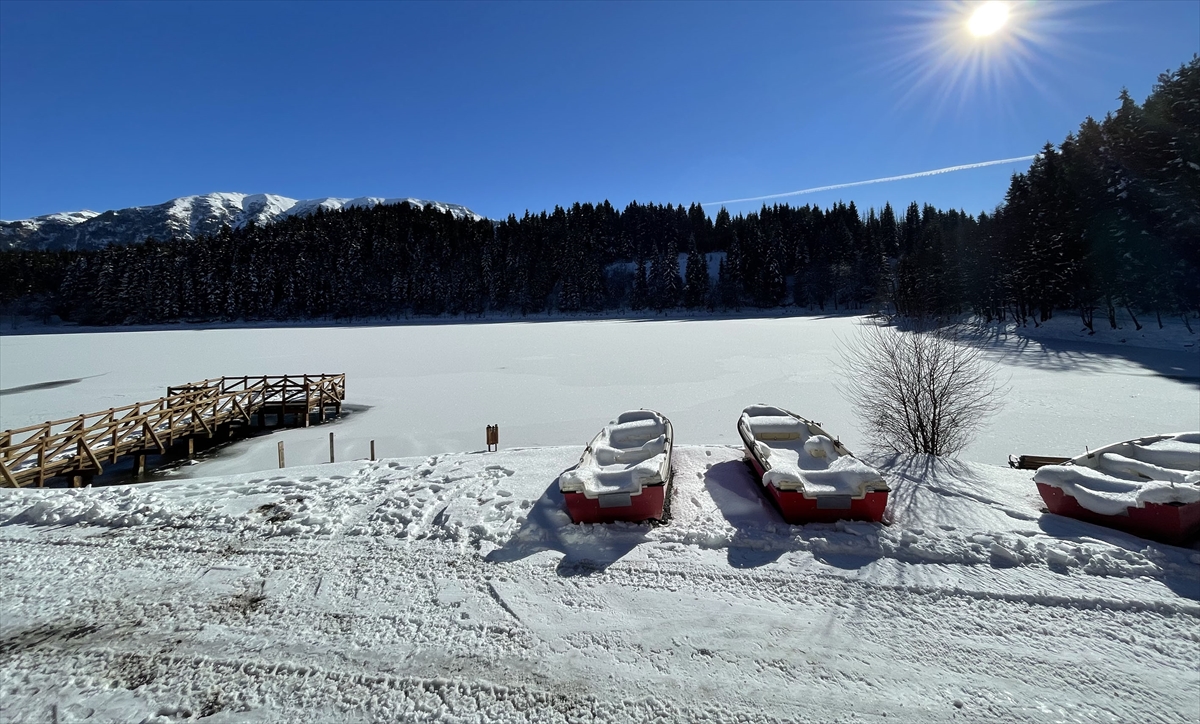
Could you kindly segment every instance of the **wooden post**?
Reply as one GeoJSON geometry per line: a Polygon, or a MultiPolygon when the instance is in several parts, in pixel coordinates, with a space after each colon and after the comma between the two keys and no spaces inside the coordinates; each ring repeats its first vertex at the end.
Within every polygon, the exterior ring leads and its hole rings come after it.
{"type": "Polygon", "coordinates": [[[145,474],[146,453],[138,453],[135,455],[133,477],[140,477],[145,474]]]}
{"type": "Polygon", "coordinates": [[[45,442],[44,440],[39,443],[37,463],[38,465],[38,487],[44,487],[45,471],[45,442]]]}
{"type": "Polygon", "coordinates": [[[371,439],[370,444],[370,460],[374,462],[376,458],[375,451],[375,441],[371,439]]]}
{"type": "Polygon", "coordinates": [[[187,437],[188,449],[188,460],[195,460],[195,438],[191,436],[187,437]]]}
{"type": "Polygon", "coordinates": [[[78,488],[82,486],[83,475],[79,474],[75,474],[72,478],[72,487],[78,488]]]}
{"type": "Polygon", "coordinates": [[[329,435],[329,439],[330,463],[336,462],[335,461],[334,433],[332,431],[329,435]]]}
{"type": "Polygon", "coordinates": [[[498,424],[486,426],[486,436],[487,450],[490,451],[498,450],[498,424]]]}
{"type": "Polygon", "coordinates": [[[278,455],[278,465],[280,469],[285,468],[285,461],[284,442],[279,440],[277,447],[278,455]]]}

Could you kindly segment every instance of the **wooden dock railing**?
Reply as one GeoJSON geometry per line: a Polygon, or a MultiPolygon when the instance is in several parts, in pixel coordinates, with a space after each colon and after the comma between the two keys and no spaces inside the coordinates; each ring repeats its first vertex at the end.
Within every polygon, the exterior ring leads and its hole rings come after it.
{"type": "Polygon", "coordinates": [[[262,427],[266,414],[275,414],[280,422],[288,412],[303,417],[303,426],[308,426],[315,411],[324,419],[326,409],[333,406],[338,414],[345,396],[345,374],[305,375],[224,377],[168,388],[166,396],[155,400],[2,432],[0,436],[0,486],[44,485],[47,478],[71,474],[97,475],[124,455],[164,454],[175,442],[201,436],[212,437],[221,425],[237,423],[249,425],[256,414],[262,427]]]}

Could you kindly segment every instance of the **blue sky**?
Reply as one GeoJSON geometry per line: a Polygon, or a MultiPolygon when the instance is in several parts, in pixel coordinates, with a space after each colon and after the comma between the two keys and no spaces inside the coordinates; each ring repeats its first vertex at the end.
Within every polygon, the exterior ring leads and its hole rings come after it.
{"type": "MultiPolygon", "coordinates": [[[[582,201],[710,202],[890,176],[1035,153],[1047,141],[1058,143],[1085,118],[1112,110],[1122,85],[1141,101],[1159,73],[1177,67],[1200,50],[1200,1],[1142,2],[1012,2],[1009,27],[984,41],[970,39],[963,26],[971,3],[485,3],[0,3],[0,218],[13,219],[66,210],[119,208],[212,191],[268,192],[294,197],[413,196],[463,204],[493,218],[582,201]]],[[[979,212],[1000,203],[1015,164],[793,197],[788,202],[827,205],[841,199],[867,207],[915,201],[979,212]]],[[[734,213],[759,207],[752,202],[729,205],[734,213]]]]}

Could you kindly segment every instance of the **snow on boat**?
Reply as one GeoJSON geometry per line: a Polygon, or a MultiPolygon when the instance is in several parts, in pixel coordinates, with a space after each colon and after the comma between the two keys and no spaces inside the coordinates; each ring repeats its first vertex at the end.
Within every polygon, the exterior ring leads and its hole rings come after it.
{"type": "Polygon", "coordinates": [[[673,429],[669,419],[655,411],[644,409],[624,412],[614,421],[605,426],[586,448],[578,464],[560,476],[559,482],[570,516],[575,523],[634,522],[663,519],[667,484],[670,479],[673,429]]]}
{"type": "Polygon", "coordinates": [[[764,405],[746,407],[738,421],[738,429],[745,445],[746,457],[768,494],[774,500],[787,523],[829,522],[841,519],[878,521],[882,519],[890,489],[879,472],[856,458],[840,443],[815,423],[781,408],[764,405]]]}
{"type": "Polygon", "coordinates": [[[1060,464],[1039,468],[1033,478],[1050,512],[1123,530],[1146,538],[1178,544],[1200,535],[1200,431],[1144,437],[1099,448],[1060,464]]]}

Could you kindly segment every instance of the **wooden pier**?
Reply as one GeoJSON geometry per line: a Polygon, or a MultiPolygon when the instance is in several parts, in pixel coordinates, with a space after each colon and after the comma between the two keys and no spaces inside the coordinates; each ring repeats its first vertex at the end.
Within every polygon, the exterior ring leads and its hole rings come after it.
{"type": "Polygon", "coordinates": [[[190,457],[197,438],[212,438],[220,431],[242,426],[266,427],[267,416],[273,416],[276,425],[282,425],[289,414],[299,426],[323,421],[330,410],[339,415],[345,395],[345,374],[321,374],[247,377],[224,377],[168,388],[166,396],[155,400],[2,432],[0,436],[0,487],[44,486],[46,479],[69,475],[76,487],[86,478],[102,474],[106,465],[114,465],[121,456],[135,456],[134,475],[144,473],[146,454],[164,454],[177,443],[187,442],[190,457]]]}

